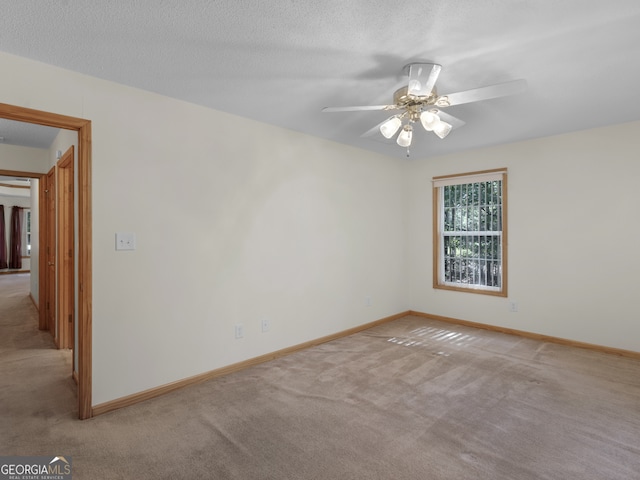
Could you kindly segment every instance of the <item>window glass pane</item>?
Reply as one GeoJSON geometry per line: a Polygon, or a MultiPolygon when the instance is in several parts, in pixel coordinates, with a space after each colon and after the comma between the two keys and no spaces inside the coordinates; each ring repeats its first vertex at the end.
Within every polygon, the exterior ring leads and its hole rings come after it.
{"type": "Polygon", "coordinates": [[[22,231],[21,235],[22,239],[22,250],[21,254],[24,256],[31,256],[31,210],[27,208],[24,208],[22,218],[22,231]]]}
{"type": "Polygon", "coordinates": [[[441,266],[439,276],[441,284],[456,286],[465,286],[490,290],[500,290],[502,286],[502,263],[503,247],[502,243],[503,209],[502,180],[475,181],[471,183],[464,183],[464,177],[460,177],[460,184],[449,184],[435,188],[441,188],[439,211],[442,229],[438,237],[441,244],[439,261],[441,266]]]}

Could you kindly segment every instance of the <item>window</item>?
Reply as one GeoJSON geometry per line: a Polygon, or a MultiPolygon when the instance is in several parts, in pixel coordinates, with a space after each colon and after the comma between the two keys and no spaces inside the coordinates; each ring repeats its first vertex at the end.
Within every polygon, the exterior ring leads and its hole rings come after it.
{"type": "Polygon", "coordinates": [[[31,210],[27,208],[23,208],[24,215],[22,221],[22,231],[23,229],[22,238],[22,256],[31,256],[31,210]]]}
{"type": "Polygon", "coordinates": [[[506,216],[507,206],[506,170],[502,169],[442,177],[434,177],[433,182],[434,206],[434,288],[438,288],[503,296],[507,296],[507,254],[506,250],[507,240],[506,216]]]}

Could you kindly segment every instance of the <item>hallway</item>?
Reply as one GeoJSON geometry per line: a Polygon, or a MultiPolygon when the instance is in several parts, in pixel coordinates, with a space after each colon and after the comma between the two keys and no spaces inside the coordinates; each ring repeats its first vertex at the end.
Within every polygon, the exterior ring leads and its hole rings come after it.
{"type": "Polygon", "coordinates": [[[57,350],[49,332],[38,330],[38,313],[30,297],[30,274],[0,275],[0,451],[4,454],[34,455],[52,453],[48,451],[40,451],[38,439],[42,433],[53,427],[60,417],[77,418],[76,384],[71,377],[72,350],[57,350]]]}

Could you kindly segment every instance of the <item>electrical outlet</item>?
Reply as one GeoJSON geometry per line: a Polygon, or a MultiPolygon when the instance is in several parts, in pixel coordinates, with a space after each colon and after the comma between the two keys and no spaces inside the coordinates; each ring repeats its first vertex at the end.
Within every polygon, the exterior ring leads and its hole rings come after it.
{"type": "Polygon", "coordinates": [[[117,232],[116,235],[116,250],[136,250],[136,238],[135,233],[127,232],[117,232]]]}
{"type": "Polygon", "coordinates": [[[510,301],[508,305],[510,313],[511,312],[518,312],[518,305],[516,301],[510,301]]]}
{"type": "Polygon", "coordinates": [[[236,339],[240,339],[244,337],[244,329],[242,324],[236,324],[235,327],[235,337],[236,339]]]}
{"type": "Polygon", "coordinates": [[[365,299],[365,306],[372,306],[372,301],[371,296],[366,296],[365,299]]]}
{"type": "Polygon", "coordinates": [[[270,325],[271,323],[269,319],[267,318],[263,318],[261,321],[261,328],[263,333],[268,332],[270,329],[270,325]]]}

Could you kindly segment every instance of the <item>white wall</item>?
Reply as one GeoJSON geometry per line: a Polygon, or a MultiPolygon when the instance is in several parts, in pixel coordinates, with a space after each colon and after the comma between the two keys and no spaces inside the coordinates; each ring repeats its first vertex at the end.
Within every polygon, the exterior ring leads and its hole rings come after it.
{"type": "Polygon", "coordinates": [[[640,262],[636,242],[640,235],[637,194],[640,177],[640,121],[620,125],[472,151],[454,155],[413,162],[408,165],[409,191],[408,268],[412,309],[419,311],[640,352],[640,325],[636,303],[640,262]],[[432,289],[432,204],[431,181],[433,176],[489,169],[508,167],[509,299],[432,289]],[[519,311],[514,313],[508,311],[508,301],[517,301],[519,311]]]}
{"type": "Polygon", "coordinates": [[[97,404],[394,314],[405,309],[404,289],[404,162],[374,155],[340,145],[0,53],[0,67],[13,75],[0,77],[0,101],[93,120],[93,404],[97,404]],[[114,233],[121,231],[137,234],[137,251],[115,252],[114,233]],[[235,323],[245,325],[245,339],[234,340],[235,323]],[[260,319],[266,316],[271,320],[271,332],[260,333],[260,319]],[[364,296],[371,296],[373,305],[365,307],[364,296]]]}
{"type": "Polygon", "coordinates": [[[0,102],[90,119],[93,127],[93,404],[98,404],[410,309],[640,351],[640,337],[633,306],[638,260],[628,242],[638,235],[633,194],[638,178],[638,123],[509,145],[421,161],[395,160],[1,53],[0,67],[12,75],[0,76],[0,102]],[[507,312],[507,299],[432,290],[431,283],[431,176],[507,166],[509,170],[510,299],[518,301],[520,312],[507,312]],[[115,232],[135,232],[137,251],[115,252],[115,232]],[[245,339],[234,340],[235,323],[244,324],[245,339]],[[260,319],[271,319],[271,332],[260,333],[260,319]],[[371,296],[374,305],[365,307],[364,297],[371,296]]]}
{"type": "Polygon", "coordinates": [[[47,169],[47,151],[43,149],[3,144],[0,144],[0,169],[5,170],[10,170],[24,172],[46,173],[47,169]]]}

